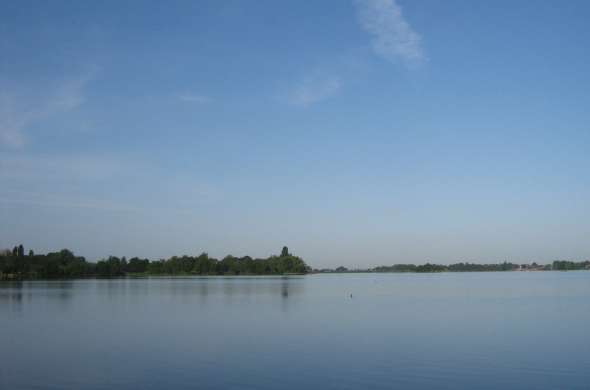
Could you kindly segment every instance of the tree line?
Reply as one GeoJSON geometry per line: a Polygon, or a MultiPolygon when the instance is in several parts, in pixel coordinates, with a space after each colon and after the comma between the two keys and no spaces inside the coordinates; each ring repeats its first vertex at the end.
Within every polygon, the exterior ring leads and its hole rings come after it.
{"type": "Polygon", "coordinates": [[[463,262],[447,265],[443,265],[427,263],[423,265],[405,264],[401,264],[390,266],[382,266],[375,269],[376,272],[445,272],[485,272],[508,271],[521,269],[523,267],[516,264],[505,262],[498,264],[482,264],[463,262]]]}
{"type": "Polygon", "coordinates": [[[428,263],[420,265],[412,264],[397,264],[386,266],[379,266],[374,268],[349,270],[348,268],[341,266],[334,269],[326,269],[314,270],[314,272],[321,273],[338,273],[361,272],[392,273],[424,273],[447,272],[497,272],[508,271],[531,270],[538,271],[561,270],[579,270],[590,269],[590,261],[572,262],[574,261],[561,261],[557,260],[551,264],[541,265],[534,262],[531,264],[517,264],[509,262],[505,262],[497,264],[482,264],[463,262],[448,265],[444,265],[428,263]]]}
{"type": "Polygon", "coordinates": [[[23,245],[18,245],[12,251],[7,250],[0,253],[0,279],[43,279],[66,278],[105,277],[115,277],[139,275],[254,275],[301,274],[307,273],[311,270],[302,259],[289,253],[288,248],[284,247],[280,255],[273,255],[267,258],[236,257],[229,255],[220,260],[210,257],[205,252],[198,256],[174,256],[170,258],[153,261],[136,257],[131,258],[111,256],[95,263],[86,261],[85,257],[75,256],[73,252],[67,249],[45,254],[34,254],[32,250],[26,256],[23,245]]]}
{"type": "Polygon", "coordinates": [[[554,261],[552,266],[554,270],[575,270],[590,269],[590,261],[577,262],[567,261],[554,261]]]}

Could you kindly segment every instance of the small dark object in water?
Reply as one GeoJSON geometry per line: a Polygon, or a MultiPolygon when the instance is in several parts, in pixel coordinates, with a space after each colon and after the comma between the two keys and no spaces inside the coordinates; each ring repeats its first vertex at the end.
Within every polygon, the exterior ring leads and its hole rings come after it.
{"type": "Polygon", "coordinates": [[[351,293],[350,296],[351,299],[353,297],[351,293]]]}

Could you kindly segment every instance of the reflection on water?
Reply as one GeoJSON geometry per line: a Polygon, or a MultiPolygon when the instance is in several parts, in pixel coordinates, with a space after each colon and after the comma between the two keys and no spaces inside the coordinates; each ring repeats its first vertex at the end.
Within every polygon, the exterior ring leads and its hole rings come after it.
{"type": "Polygon", "coordinates": [[[291,295],[301,294],[304,286],[302,277],[294,276],[285,276],[281,277],[164,277],[142,278],[100,279],[66,281],[18,281],[0,282],[0,305],[5,304],[13,305],[17,309],[34,299],[48,301],[66,301],[72,298],[73,294],[94,291],[100,296],[110,301],[119,301],[127,297],[172,296],[189,302],[196,298],[204,303],[209,296],[222,296],[231,301],[234,296],[242,298],[259,295],[274,296],[286,299],[291,295]]]}
{"type": "MultiPolygon", "coordinates": [[[[5,283],[0,283],[0,305],[5,305],[10,307],[11,311],[22,311],[23,297],[22,282],[7,282],[5,283]]],[[[33,293],[28,293],[28,298],[31,299],[33,293]]]]}
{"type": "Polygon", "coordinates": [[[344,389],[439,389],[587,389],[590,382],[590,339],[587,328],[590,321],[590,272],[511,273],[358,275],[319,275],[279,277],[193,277],[59,281],[0,282],[0,389],[165,389],[298,389],[309,388],[344,389]]]}
{"type": "Polygon", "coordinates": [[[71,298],[73,285],[73,281],[10,281],[6,282],[0,282],[0,305],[4,304],[9,306],[14,311],[21,311],[24,304],[30,303],[35,299],[44,300],[48,299],[65,303],[71,298]]]}

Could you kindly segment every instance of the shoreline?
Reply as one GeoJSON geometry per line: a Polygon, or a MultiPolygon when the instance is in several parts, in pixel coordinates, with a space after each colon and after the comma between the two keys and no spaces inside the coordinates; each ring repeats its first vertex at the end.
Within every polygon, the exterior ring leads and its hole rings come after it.
{"type": "Polygon", "coordinates": [[[59,278],[21,278],[0,276],[0,282],[20,282],[43,281],[55,281],[100,280],[147,279],[167,278],[180,279],[217,279],[256,278],[282,278],[299,276],[336,275],[359,274],[373,274],[377,275],[398,274],[459,274],[492,273],[519,273],[562,272],[575,272],[590,271],[589,269],[577,269],[575,270],[520,270],[498,271],[447,271],[425,272],[387,272],[367,271],[327,272],[294,273],[284,274],[239,274],[211,275],[189,274],[176,274],[132,275],[104,277],[91,276],[85,277],[59,278]]]}

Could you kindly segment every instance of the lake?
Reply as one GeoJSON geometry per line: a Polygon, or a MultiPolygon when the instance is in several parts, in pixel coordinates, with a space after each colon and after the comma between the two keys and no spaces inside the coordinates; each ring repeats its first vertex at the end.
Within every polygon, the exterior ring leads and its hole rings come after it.
{"type": "Polygon", "coordinates": [[[16,282],[0,282],[0,389],[393,389],[590,389],[590,271],[571,272],[526,272],[415,274],[331,274],[284,277],[208,277],[16,282]]]}

